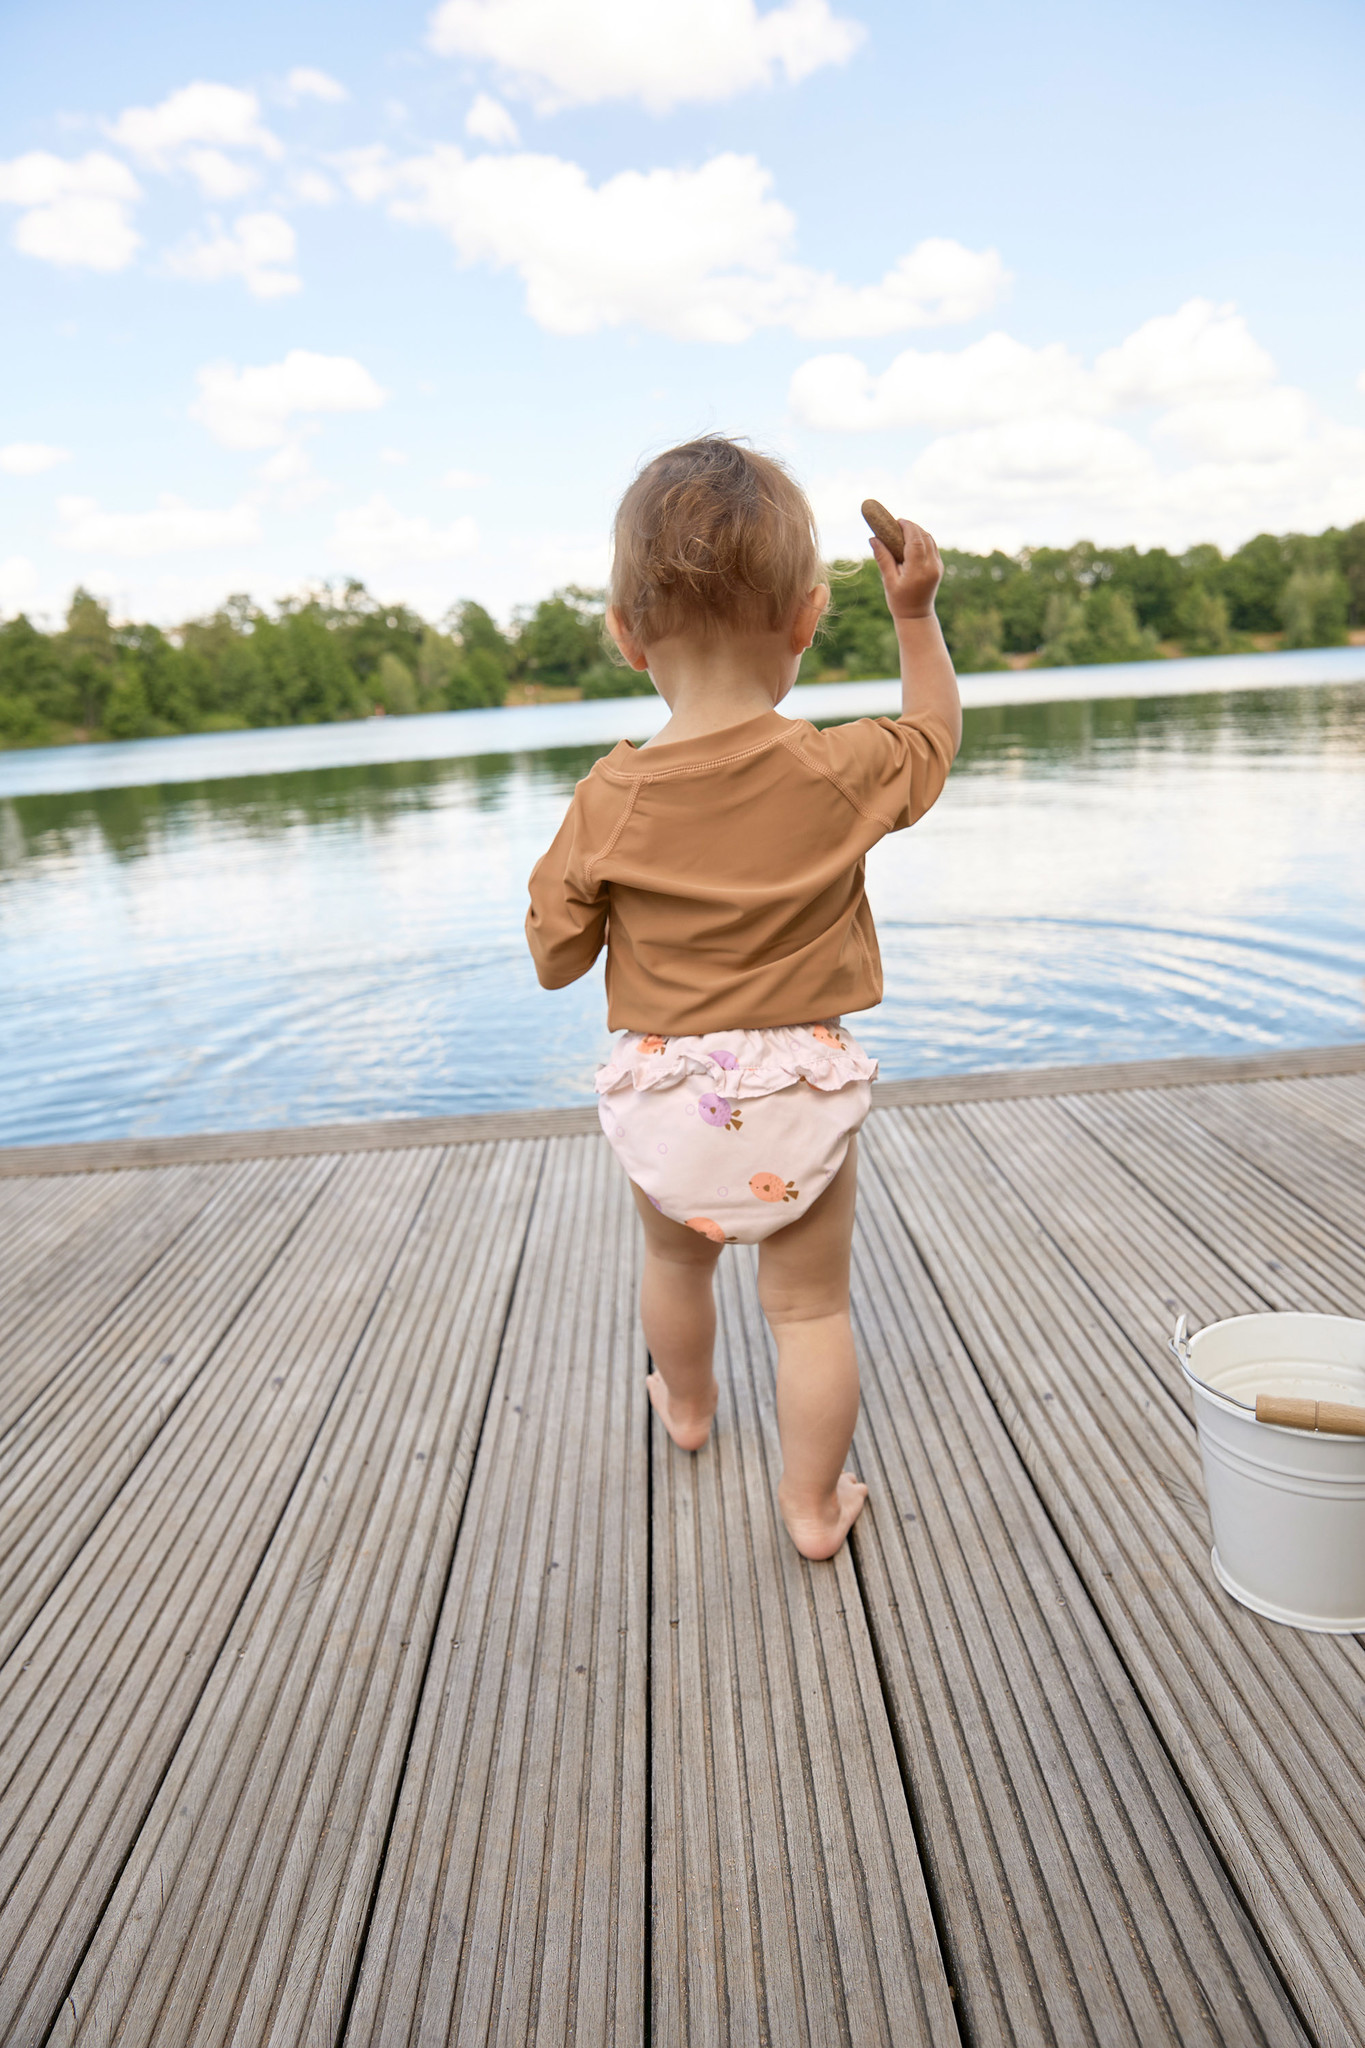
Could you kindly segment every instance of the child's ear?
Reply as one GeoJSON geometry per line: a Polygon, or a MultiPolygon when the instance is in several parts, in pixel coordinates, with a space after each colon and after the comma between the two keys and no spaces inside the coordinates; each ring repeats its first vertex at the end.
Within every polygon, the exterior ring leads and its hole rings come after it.
{"type": "Polygon", "coordinates": [[[630,667],[639,673],[645,671],[648,664],[647,650],[628,629],[616,607],[608,605],[605,616],[607,630],[630,667]]]}
{"type": "Polygon", "coordinates": [[[801,653],[811,645],[820,621],[829,605],[830,593],[828,585],[820,584],[811,589],[799,607],[793,627],[792,643],[794,652],[801,653]]]}

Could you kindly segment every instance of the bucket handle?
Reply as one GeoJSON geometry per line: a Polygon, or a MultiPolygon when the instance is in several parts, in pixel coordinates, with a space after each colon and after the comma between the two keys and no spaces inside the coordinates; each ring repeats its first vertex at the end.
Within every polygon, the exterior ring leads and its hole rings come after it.
{"type": "Polygon", "coordinates": [[[1168,1348],[1175,1357],[1185,1373],[1190,1373],[1190,1356],[1187,1335],[1188,1317],[1182,1313],[1179,1317],[1172,1337],[1168,1342],[1168,1348]]]}
{"type": "Polygon", "coordinates": [[[1256,1419],[1261,1422],[1304,1430],[1365,1437],[1365,1406],[1262,1394],[1257,1396],[1255,1407],[1256,1419]]]}

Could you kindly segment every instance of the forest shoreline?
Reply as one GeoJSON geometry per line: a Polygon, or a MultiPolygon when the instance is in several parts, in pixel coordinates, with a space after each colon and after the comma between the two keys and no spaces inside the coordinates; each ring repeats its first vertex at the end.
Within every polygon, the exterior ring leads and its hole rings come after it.
{"type": "MultiPolygon", "coordinates": [[[[605,592],[567,585],[502,625],[479,603],[462,599],[435,625],[402,604],[385,604],[353,580],[310,589],[265,608],[244,594],[229,598],[213,615],[170,629],[114,619],[98,597],[77,589],[62,628],[44,632],[22,615],[0,625],[0,750],[347,723],[365,719],[653,694],[651,682],[621,665],[604,632],[605,592]]],[[[1103,548],[1089,542],[980,556],[946,547],[937,609],[954,663],[965,674],[1096,666],[1365,644],[1365,524],[1318,534],[1257,535],[1228,557],[1209,544],[1176,556],[1163,549],[1103,548]]],[[[899,658],[876,564],[868,558],[830,563],[831,604],[800,667],[801,683],[863,682],[895,675],[899,658]]]]}

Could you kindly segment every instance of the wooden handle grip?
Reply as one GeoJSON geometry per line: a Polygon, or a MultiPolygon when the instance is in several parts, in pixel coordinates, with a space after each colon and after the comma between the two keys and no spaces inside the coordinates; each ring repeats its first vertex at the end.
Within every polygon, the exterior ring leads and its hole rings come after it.
{"type": "Polygon", "coordinates": [[[862,503],[861,509],[862,515],[874,534],[890,551],[897,563],[903,563],[905,554],[904,536],[899,521],[878,501],[869,498],[862,503]]]}
{"type": "Polygon", "coordinates": [[[1317,1429],[1365,1437],[1365,1407],[1333,1402],[1318,1402],[1317,1407],[1317,1429]]]}
{"type": "Polygon", "coordinates": [[[1268,1395],[1257,1395],[1255,1410],[1257,1421],[1311,1431],[1317,1430],[1365,1437],[1365,1407],[1333,1402],[1316,1402],[1306,1399],[1268,1395]]]}

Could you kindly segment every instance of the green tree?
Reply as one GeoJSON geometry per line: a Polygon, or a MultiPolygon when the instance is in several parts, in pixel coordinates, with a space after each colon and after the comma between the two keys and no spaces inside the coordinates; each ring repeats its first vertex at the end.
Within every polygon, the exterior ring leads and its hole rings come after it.
{"type": "Polygon", "coordinates": [[[1229,626],[1228,601],[1202,581],[1196,581],[1187,589],[1178,606],[1173,623],[1175,635],[1187,655],[1213,655],[1230,651],[1235,644],[1229,626]]]}
{"type": "Polygon", "coordinates": [[[1045,639],[1048,607],[1051,598],[1060,593],[1056,562],[1051,558],[1057,551],[1024,550],[1019,557],[1020,574],[1001,585],[999,605],[1004,650],[1015,653],[1031,653],[1037,650],[1045,639]]]}
{"type": "Polygon", "coordinates": [[[514,655],[511,643],[485,608],[467,599],[453,609],[446,622],[459,657],[446,685],[446,704],[449,709],[478,708],[503,704],[513,667],[514,655]]]}
{"type": "MultiPolygon", "coordinates": [[[[134,688],[134,697],[127,702],[142,701],[148,732],[173,733],[194,730],[200,722],[200,709],[196,688],[197,672],[193,661],[154,625],[131,625],[115,632],[116,676],[104,714],[105,729],[118,738],[127,734],[115,733],[111,721],[113,700],[125,682],[134,688]]],[[[128,714],[125,706],[118,715],[125,723],[128,714]]]]}
{"type": "Polygon", "coordinates": [[[831,604],[819,626],[815,643],[802,665],[802,680],[829,670],[853,679],[895,676],[899,668],[898,649],[876,563],[870,559],[855,563],[840,560],[831,565],[831,604]]]}
{"type": "Polygon", "coordinates": [[[417,651],[416,677],[418,709],[425,712],[449,709],[448,693],[459,663],[459,651],[449,638],[432,627],[426,626],[417,651]]]}
{"type": "Polygon", "coordinates": [[[1285,540],[1262,533],[1236,551],[1225,563],[1220,576],[1221,591],[1229,605],[1230,625],[1239,632],[1274,633],[1282,626],[1281,600],[1291,570],[1285,540]]]}
{"type": "Polygon", "coordinates": [[[1001,649],[1002,623],[999,611],[993,608],[965,610],[954,620],[951,636],[945,634],[955,666],[963,673],[980,673],[1003,669],[1008,666],[1001,649]]]}
{"type": "Polygon", "coordinates": [[[1125,592],[1103,585],[1078,593],[1055,591],[1049,600],[1044,625],[1044,638],[1041,654],[1044,665],[1059,666],[1137,661],[1151,658],[1156,652],[1156,633],[1139,626],[1132,601],[1125,592]]]}
{"type": "Polygon", "coordinates": [[[68,609],[65,634],[61,635],[59,644],[76,712],[76,721],[89,732],[102,726],[104,705],[114,678],[115,654],[113,633],[106,608],[88,592],[78,586],[68,609]]]}
{"type": "Polygon", "coordinates": [[[52,636],[39,632],[23,614],[0,626],[0,699],[6,708],[0,714],[0,744],[13,745],[47,744],[54,738],[53,723],[75,723],[78,707],[52,636]]]}
{"type": "Polygon", "coordinates": [[[375,702],[389,714],[406,716],[418,710],[418,685],[414,671],[391,649],[386,648],[380,655],[377,669],[369,679],[375,702]]]}
{"type": "Polygon", "coordinates": [[[339,638],[345,658],[357,679],[367,687],[377,678],[385,653],[394,655],[415,673],[426,624],[419,615],[406,606],[383,604],[370,594],[363,583],[353,577],[339,587],[324,586],[312,601],[320,618],[339,638]]]}
{"type": "Polygon", "coordinates": [[[1365,521],[1361,521],[1339,534],[1337,544],[1338,566],[1348,589],[1349,623],[1355,627],[1365,626],[1365,521]]]}
{"type": "Polygon", "coordinates": [[[1289,648],[1311,648],[1344,644],[1348,636],[1349,591],[1344,577],[1337,571],[1296,568],[1287,579],[1281,601],[1285,632],[1284,645],[1289,648]]]}
{"type": "Polygon", "coordinates": [[[273,620],[257,617],[252,626],[252,640],[260,660],[270,708],[269,724],[307,724],[367,716],[372,702],[347,660],[339,636],[330,630],[317,604],[310,602],[273,620]]]}
{"type": "Polygon", "coordinates": [[[575,688],[588,670],[602,661],[604,649],[602,630],[603,593],[569,585],[541,602],[522,620],[516,646],[518,667],[531,683],[558,688],[575,688]]]}
{"type": "Polygon", "coordinates": [[[1183,564],[1163,548],[1154,548],[1145,552],[1130,547],[1115,551],[1110,581],[1113,588],[1122,591],[1131,601],[1139,626],[1153,630],[1159,640],[1178,636],[1176,621],[1188,575],[1183,564]]]}
{"type": "Polygon", "coordinates": [[[112,739],[119,740],[147,737],[154,733],[156,724],[140,679],[134,670],[123,668],[116,674],[106,696],[102,720],[104,732],[112,739]]]}

